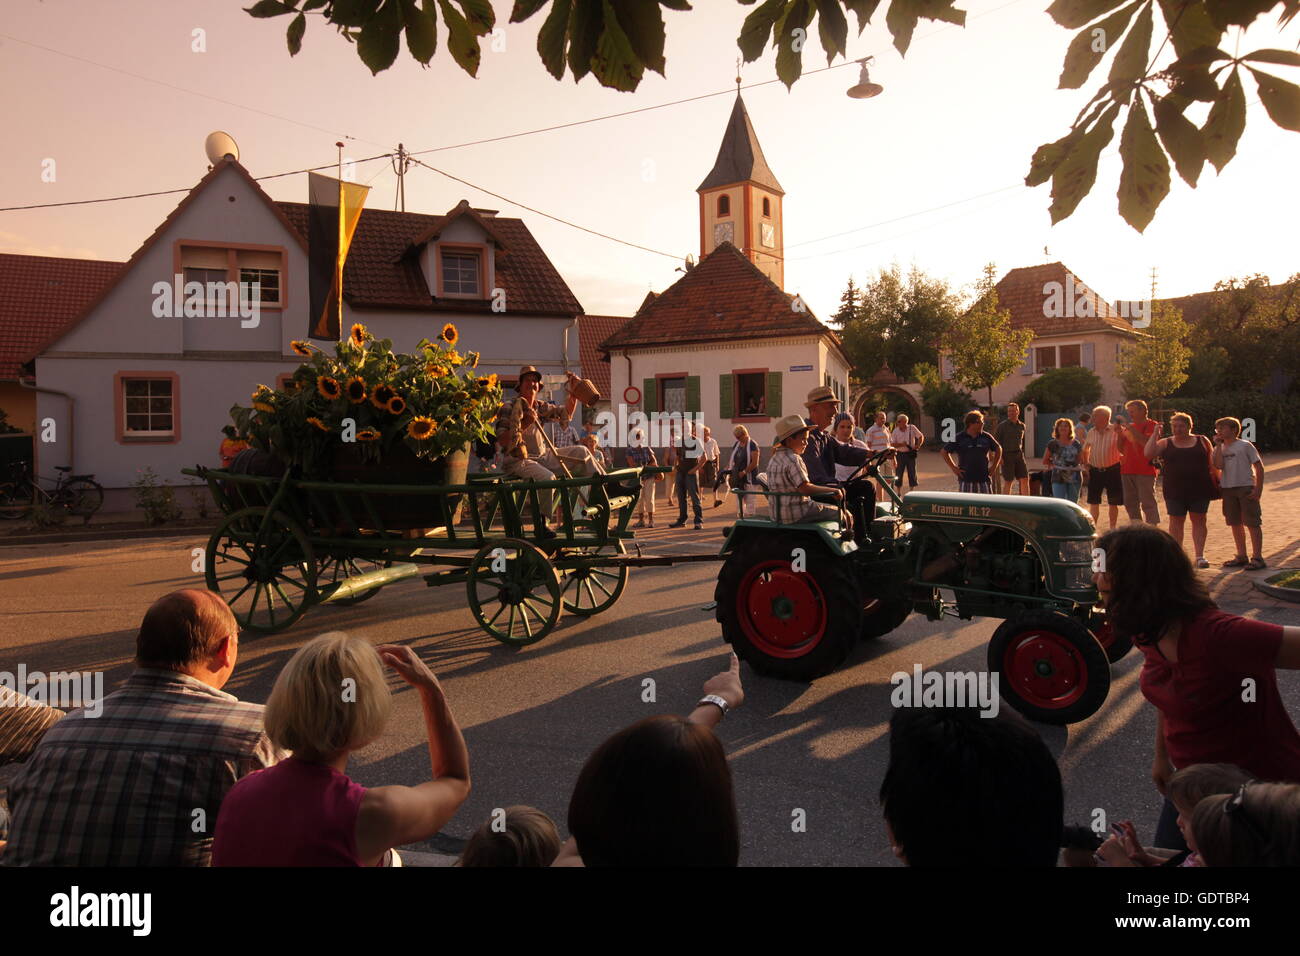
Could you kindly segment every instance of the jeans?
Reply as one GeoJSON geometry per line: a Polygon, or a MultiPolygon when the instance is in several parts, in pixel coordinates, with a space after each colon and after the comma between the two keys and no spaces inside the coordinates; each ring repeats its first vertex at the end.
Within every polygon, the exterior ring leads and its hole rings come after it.
{"type": "Polygon", "coordinates": [[[687,519],[687,495],[689,495],[693,506],[694,518],[696,523],[702,523],[702,511],[698,485],[698,475],[677,471],[674,476],[679,506],[679,514],[678,521],[684,524],[687,519]]]}
{"type": "Polygon", "coordinates": [[[1065,482],[1052,481],[1051,485],[1053,497],[1063,499],[1077,503],[1080,491],[1080,480],[1065,482]]]}

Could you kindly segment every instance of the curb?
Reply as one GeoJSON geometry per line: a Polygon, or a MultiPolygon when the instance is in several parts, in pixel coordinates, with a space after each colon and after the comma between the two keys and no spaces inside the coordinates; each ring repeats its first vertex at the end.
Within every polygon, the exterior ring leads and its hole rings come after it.
{"type": "Polygon", "coordinates": [[[1300,604],[1300,589],[1281,587],[1267,583],[1262,580],[1254,580],[1253,584],[1254,588],[1269,596],[1293,603],[1300,604]]]}
{"type": "Polygon", "coordinates": [[[185,528],[152,528],[115,530],[110,528],[103,528],[63,534],[42,534],[20,535],[0,537],[0,547],[13,546],[27,546],[39,544],[58,544],[105,540],[116,540],[177,537],[196,535],[207,537],[216,529],[216,525],[185,528]]]}

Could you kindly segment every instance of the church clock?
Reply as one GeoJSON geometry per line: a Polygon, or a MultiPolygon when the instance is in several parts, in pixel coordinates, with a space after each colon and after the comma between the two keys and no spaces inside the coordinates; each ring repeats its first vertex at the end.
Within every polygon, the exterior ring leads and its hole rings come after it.
{"type": "Polygon", "coordinates": [[[718,246],[723,242],[728,242],[734,244],[734,222],[730,221],[719,222],[714,225],[714,247],[718,246]]]}

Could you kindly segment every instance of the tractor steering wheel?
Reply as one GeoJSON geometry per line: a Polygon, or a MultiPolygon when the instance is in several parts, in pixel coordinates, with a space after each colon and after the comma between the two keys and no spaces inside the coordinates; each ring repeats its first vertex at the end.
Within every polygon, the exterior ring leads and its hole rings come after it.
{"type": "Polygon", "coordinates": [[[887,458],[894,454],[894,450],[890,448],[875,453],[871,455],[847,478],[841,483],[846,486],[860,479],[865,472],[869,472],[872,468],[876,467],[887,458]]]}

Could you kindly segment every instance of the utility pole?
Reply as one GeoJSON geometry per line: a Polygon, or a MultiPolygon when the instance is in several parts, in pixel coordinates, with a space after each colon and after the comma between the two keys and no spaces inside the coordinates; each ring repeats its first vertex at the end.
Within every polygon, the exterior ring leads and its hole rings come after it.
{"type": "Polygon", "coordinates": [[[1151,300],[1154,301],[1156,297],[1157,289],[1157,282],[1158,270],[1154,265],[1151,270],[1151,300]]]}
{"type": "Polygon", "coordinates": [[[390,161],[398,181],[396,202],[401,211],[405,213],[405,200],[404,177],[412,161],[404,148],[404,144],[399,143],[396,155],[390,161]]]}

